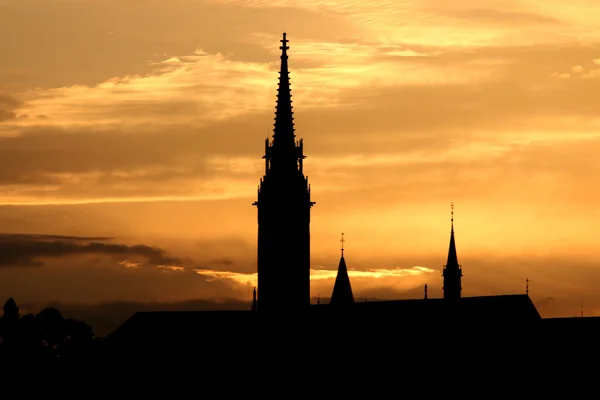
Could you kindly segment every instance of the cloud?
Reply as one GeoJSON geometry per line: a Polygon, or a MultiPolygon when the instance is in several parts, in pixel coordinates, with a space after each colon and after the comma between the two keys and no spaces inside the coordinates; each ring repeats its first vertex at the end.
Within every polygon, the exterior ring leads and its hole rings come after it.
{"type": "Polygon", "coordinates": [[[530,12],[480,8],[440,8],[430,10],[431,12],[459,19],[462,21],[467,21],[480,24],[496,24],[505,26],[511,24],[519,25],[528,24],[550,24],[554,25],[562,23],[558,19],[530,12]]]}
{"type": "MultiPolygon", "coordinates": [[[[465,1],[415,0],[406,1],[401,4],[392,0],[364,1],[360,0],[348,1],[336,1],[314,0],[299,2],[288,0],[221,0],[227,4],[233,4],[262,9],[279,8],[303,9],[328,15],[334,15],[349,21],[361,29],[361,36],[392,41],[410,40],[414,44],[435,45],[441,43],[450,46],[488,46],[501,44],[544,43],[568,42],[592,28],[594,22],[589,17],[590,13],[597,12],[596,7],[583,0],[578,0],[568,4],[550,1],[538,1],[530,2],[514,1],[509,5],[504,1],[488,1],[484,8],[473,8],[471,3],[465,1]],[[457,18],[461,18],[461,24],[456,23],[457,18]],[[474,24],[478,29],[473,30],[474,24]]],[[[586,38],[598,40],[596,34],[587,34],[586,38]]]]}
{"type": "MultiPolygon", "coordinates": [[[[558,145],[596,136],[600,118],[592,100],[598,88],[592,81],[556,80],[551,73],[572,68],[569,59],[591,60],[599,53],[597,48],[553,46],[513,47],[478,49],[411,48],[400,44],[314,42],[299,39],[293,61],[307,64],[292,71],[294,99],[298,100],[296,119],[299,136],[306,138],[307,168],[316,188],[340,188],[340,181],[329,179],[326,170],[336,165],[355,166],[387,163],[389,172],[399,164],[409,164],[424,172],[442,160],[448,168],[458,161],[467,169],[472,163],[512,154],[535,142],[552,140],[558,145]],[[403,54],[409,50],[421,56],[403,54]],[[357,71],[364,67],[373,71],[357,71]]],[[[275,53],[271,63],[235,61],[222,55],[195,54],[159,63],[155,75],[131,76],[90,87],[79,86],[29,92],[19,112],[31,115],[48,115],[47,120],[29,119],[3,125],[5,135],[0,138],[0,183],[4,185],[2,203],[56,204],[61,203],[233,198],[249,196],[261,172],[262,139],[269,134],[275,93],[277,62],[275,53]],[[160,117],[161,109],[171,118],[160,117]]],[[[276,53],[275,44],[268,47],[276,53]]]]}
{"type": "MultiPolygon", "coordinates": [[[[396,293],[404,291],[422,283],[427,276],[437,271],[432,269],[425,267],[416,266],[408,268],[369,268],[362,270],[349,269],[348,273],[355,292],[361,293],[366,291],[375,292],[388,289],[389,292],[396,293]]],[[[255,287],[257,284],[257,273],[243,273],[227,271],[218,271],[198,268],[193,271],[203,277],[209,282],[220,280],[230,281],[238,285],[249,287],[255,287]]],[[[328,293],[333,286],[333,283],[337,275],[337,270],[324,269],[323,267],[312,268],[310,273],[311,281],[311,291],[313,294],[318,293],[328,293]]]]}
{"type": "Polygon", "coordinates": [[[552,73],[552,76],[559,79],[582,79],[586,80],[591,79],[596,79],[600,78],[600,68],[596,67],[600,64],[599,59],[595,59],[590,63],[593,64],[591,68],[580,65],[575,65],[571,67],[571,71],[567,72],[556,72],[552,73]]]}
{"type": "Polygon", "coordinates": [[[0,93],[0,123],[16,119],[17,115],[16,110],[22,106],[22,103],[14,97],[4,94],[0,93]]]}
{"type": "Polygon", "coordinates": [[[53,258],[86,255],[103,255],[115,257],[132,257],[144,259],[137,264],[128,260],[120,261],[127,267],[134,265],[166,266],[183,263],[180,259],[167,256],[165,250],[145,245],[136,245],[130,246],[121,244],[100,242],[107,238],[90,238],[47,235],[3,234],[0,237],[0,267],[36,267],[43,266],[45,258],[53,258]]]}

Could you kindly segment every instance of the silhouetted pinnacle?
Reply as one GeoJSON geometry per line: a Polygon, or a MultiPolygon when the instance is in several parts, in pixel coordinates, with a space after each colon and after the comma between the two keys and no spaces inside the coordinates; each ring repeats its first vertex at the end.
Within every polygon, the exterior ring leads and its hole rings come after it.
{"type": "Polygon", "coordinates": [[[446,266],[448,268],[458,268],[459,266],[455,242],[454,231],[453,226],[452,224],[451,230],[451,234],[449,248],[448,256],[446,266]]]}
{"type": "Polygon", "coordinates": [[[339,305],[350,304],[354,303],[354,300],[350,282],[344,257],[342,256],[339,265],[331,299],[329,304],[335,305],[339,305]]]}
{"type": "Polygon", "coordinates": [[[279,47],[282,51],[281,56],[281,65],[279,75],[279,81],[275,116],[274,133],[274,145],[276,146],[280,143],[285,143],[294,146],[294,138],[295,138],[292,106],[290,78],[289,75],[287,50],[289,49],[286,33],[283,33],[282,46],[279,47]]]}
{"type": "Polygon", "coordinates": [[[444,298],[453,300],[461,298],[462,284],[461,285],[462,276],[462,269],[458,262],[455,240],[453,221],[454,205],[451,204],[452,211],[451,214],[451,232],[449,248],[447,262],[443,270],[444,286],[443,284],[444,298]]]}

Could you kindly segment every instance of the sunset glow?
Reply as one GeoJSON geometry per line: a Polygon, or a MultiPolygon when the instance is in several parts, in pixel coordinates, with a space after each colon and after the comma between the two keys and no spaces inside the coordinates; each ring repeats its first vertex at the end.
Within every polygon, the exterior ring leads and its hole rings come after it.
{"type": "Polygon", "coordinates": [[[491,0],[476,6],[464,0],[301,0],[161,0],[126,2],[119,0],[0,0],[0,222],[3,233],[24,235],[3,238],[5,257],[0,256],[0,297],[14,296],[20,303],[98,303],[120,300],[151,302],[228,298],[248,302],[256,282],[257,215],[252,205],[263,170],[264,139],[272,135],[281,33],[287,31],[296,136],[304,139],[305,169],[316,205],[311,214],[312,296],[330,297],[339,259],[339,235],[344,231],[350,279],[357,296],[393,298],[420,297],[427,282],[431,298],[441,296],[441,269],[446,261],[450,230],[450,203],[454,201],[458,259],[464,266],[465,295],[524,292],[525,278],[531,279],[531,296],[543,315],[577,315],[583,302],[588,310],[600,309],[599,185],[600,173],[600,32],[597,28],[600,5],[586,0],[491,0]]]}

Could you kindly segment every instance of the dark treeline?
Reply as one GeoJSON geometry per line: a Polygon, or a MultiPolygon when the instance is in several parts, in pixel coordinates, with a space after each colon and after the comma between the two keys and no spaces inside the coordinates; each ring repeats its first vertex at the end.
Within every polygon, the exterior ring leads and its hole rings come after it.
{"type": "Polygon", "coordinates": [[[95,337],[92,328],[84,322],[68,318],[64,318],[56,308],[47,308],[41,311],[37,315],[29,314],[21,316],[19,312],[19,308],[13,298],[9,298],[4,305],[3,314],[0,320],[0,360],[5,361],[13,359],[22,361],[27,360],[35,361],[68,360],[80,360],[89,358],[95,355],[102,339],[95,337]]]}

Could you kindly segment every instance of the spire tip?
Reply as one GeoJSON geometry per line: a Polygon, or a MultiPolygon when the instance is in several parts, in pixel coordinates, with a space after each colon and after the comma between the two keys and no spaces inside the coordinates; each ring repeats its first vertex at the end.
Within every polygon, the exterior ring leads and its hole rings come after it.
{"type": "Polygon", "coordinates": [[[281,45],[280,48],[284,53],[289,49],[289,45],[288,47],[287,44],[289,42],[287,39],[287,34],[284,32],[282,36],[283,37],[281,41],[280,42],[282,43],[282,47],[281,45]]]}

